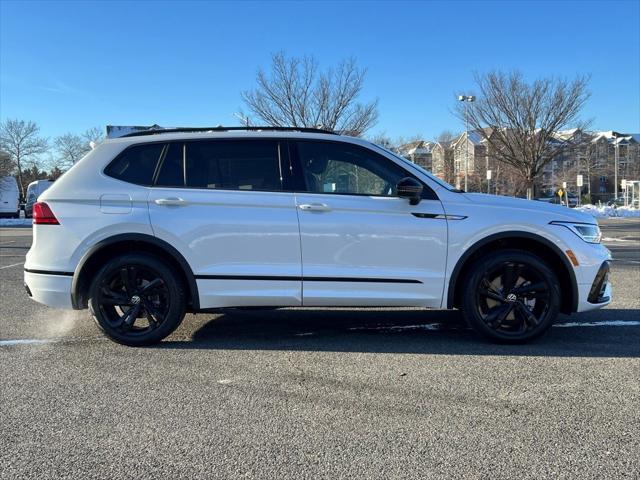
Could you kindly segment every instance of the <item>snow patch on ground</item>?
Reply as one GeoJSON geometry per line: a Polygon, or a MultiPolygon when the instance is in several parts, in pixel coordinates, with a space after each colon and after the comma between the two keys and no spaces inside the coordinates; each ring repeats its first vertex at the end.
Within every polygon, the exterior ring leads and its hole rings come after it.
{"type": "Polygon", "coordinates": [[[571,322],[559,323],[552,325],[555,327],[565,328],[580,327],[619,327],[640,326],[640,321],[634,321],[612,320],[610,321],[605,321],[583,322],[571,322]]]}
{"type": "Polygon", "coordinates": [[[19,219],[11,219],[4,218],[0,219],[0,227],[2,226],[6,227],[19,226],[31,226],[32,224],[32,219],[21,218],[19,219]]]}
{"type": "Polygon", "coordinates": [[[624,207],[600,206],[588,204],[575,208],[575,210],[590,214],[596,218],[615,217],[640,217],[640,209],[629,207],[624,207]]]}

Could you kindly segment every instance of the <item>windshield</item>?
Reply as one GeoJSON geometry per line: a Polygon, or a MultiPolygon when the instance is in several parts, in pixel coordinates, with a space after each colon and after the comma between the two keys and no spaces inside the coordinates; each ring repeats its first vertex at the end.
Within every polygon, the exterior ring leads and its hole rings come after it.
{"type": "Polygon", "coordinates": [[[457,189],[443,180],[438,177],[434,175],[423,167],[401,156],[386,148],[376,144],[373,144],[377,147],[408,165],[415,168],[435,182],[444,188],[450,191],[458,191],[457,189]]]}

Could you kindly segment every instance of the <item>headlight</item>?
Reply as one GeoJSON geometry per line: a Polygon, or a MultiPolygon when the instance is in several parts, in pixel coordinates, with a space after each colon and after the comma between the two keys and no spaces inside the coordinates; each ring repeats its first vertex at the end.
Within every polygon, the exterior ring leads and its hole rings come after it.
{"type": "Polygon", "coordinates": [[[601,233],[600,229],[598,225],[590,224],[569,222],[559,221],[554,221],[549,224],[555,225],[559,225],[567,228],[577,235],[583,240],[588,243],[592,243],[596,244],[601,242],[601,233]]]}

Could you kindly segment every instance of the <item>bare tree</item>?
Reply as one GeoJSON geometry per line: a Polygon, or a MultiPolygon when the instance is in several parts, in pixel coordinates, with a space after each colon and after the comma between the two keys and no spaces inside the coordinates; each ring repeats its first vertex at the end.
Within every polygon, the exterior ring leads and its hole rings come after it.
{"type": "Polygon", "coordinates": [[[86,142],[90,147],[92,142],[95,145],[99,144],[103,142],[105,138],[105,134],[104,130],[99,127],[93,127],[88,129],[80,135],[86,142]]]}
{"type": "Polygon", "coordinates": [[[380,132],[366,139],[373,143],[384,148],[392,151],[396,151],[396,149],[401,143],[394,142],[385,132],[380,132]]]}
{"type": "Polygon", "coordinates": [[[91,149],[88,142],[79,135],[71,133],[68,133],[63,135],[56,137],[54,141],[54,147],[57,154],[53,166],[65,171],[72,166],[85,155],[85,153],[91,149]]]}
{"type": "Polygon", "coordinates": [[[475,77],[479,92],[477,102],[467,104],[468,116],[462,103],[457,104],[457,114],[463,121],[467,117],[471,129],[476,130],[487,142],[489,153],[493,158],[516,168],[527,182],[527,198],[533,198],[535,180],[541,174],[544,167],[555,157],[574,146],[571,140],[558,140],[555,133],[566,128],[577,128],[584,131],[589,123],[580,120],[579,115],[590,95],[587,89],[589,77],[579,76],[573,81],[551,78],[539,79],[527,84],[520,72],[507,73],[493,72],[475,77]]]}
{"type": "Polygon", "coordinates": [[[101,129],[97,127],[94,127],[81,134],[68,133],[55,138],[54,143],[54,147],[57,154],[53,162],[52,167],[64,171],[71,167],[78,161],[96,145],[100,143],[104,140],[104,135],[101,129]]]}
{"type": "Polygon", "coordinates": [[[0,149],[8,153],[17,170],[18,182],[20,186],[22,198],[25,196],[26,185],[23,180],[23,168],[26,162],[36,163],[38,155],[45,153],[49,147],[47,139],[39,136],[40,129],[34,122],[14,119],[8,119],[0,125],[0,149]]]}
{"type": "Polygon", "coordinates": [[[443,130],[434,140],[444,148],[444,153],[442,156],[442,169],[441,174],[444,180],[453,185],[455,181],[454,166],[454,159],[453,152],[450,148],[451,144],[459,135],[454,133],[449,130],[443,130]]]}
{"type": "Polygon", "coordinates": [[[0,151],[0,177],[4,177],[9,175],[13,173],[15,166],[14,162],[12,160],[10,155],[4,151],[0,151]]]}
{"type": "MultiPolygon", "coordinates": [[[[242,93],[242,99],[253,114],[261,121],[271,126],[320,127],[357,136],[361,135],[375,124],[378,118],[377,100],[366,103],[356,102],[363,88],[366,70],[357,68],[355,59],[351,58],[343,61],[335,68],[320,72],[317,61],[312,57],[290,58],[281,52],[273,55],[270,74],[260,68],[256,76],[257,88],[242,93]]],[[[256,123],[240,112],[243,124],[256,123]]]]}

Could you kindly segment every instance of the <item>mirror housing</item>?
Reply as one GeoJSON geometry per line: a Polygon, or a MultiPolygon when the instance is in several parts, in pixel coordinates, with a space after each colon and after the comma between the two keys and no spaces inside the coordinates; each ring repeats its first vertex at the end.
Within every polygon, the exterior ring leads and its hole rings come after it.
{"type": "Polygon", "coordinates": [[[423,189],[423,185],[419,181],[414,178],[410,177],[405,177],[398,181],[396,188],[397,196],[401,198],[405,198],[409,200],[410,205],[417,205],[421,201],[423,189]]]}

